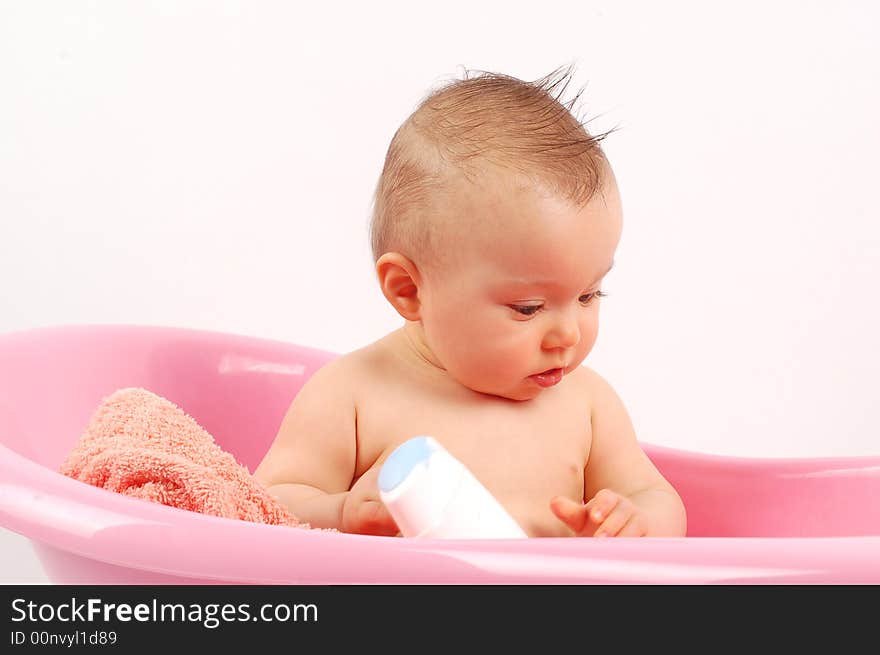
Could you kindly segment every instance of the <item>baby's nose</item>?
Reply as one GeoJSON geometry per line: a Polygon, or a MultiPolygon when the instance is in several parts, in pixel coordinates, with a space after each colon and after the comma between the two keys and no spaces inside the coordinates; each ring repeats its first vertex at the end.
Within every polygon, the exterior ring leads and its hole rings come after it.
{"type": "Polygon", "coordinates": [[[544,348],[570,348],[576,346],[580,339],[580,329],[575,316],[570,313],[564,313],[559,316],[545,336],[544,343],[544,348]]]}

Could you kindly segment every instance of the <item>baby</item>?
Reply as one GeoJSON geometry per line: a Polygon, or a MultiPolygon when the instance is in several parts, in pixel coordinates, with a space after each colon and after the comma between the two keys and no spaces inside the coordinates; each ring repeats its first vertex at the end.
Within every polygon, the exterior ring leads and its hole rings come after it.
{"type": "Polygon", "coordinates": [[[592,138],[570,112],[573,101],[564,106],[552,93],[570,74],[556,72],[531,84],[502,74],[485,73],[453,82],[429,95],[394,134],[377,187],[371,229],[376,272],[383,295],[404,320],[403,326],[371,344],[336,359],[315,373],[294,398],[275,440],[254,475],[297,516],[313,526],[372,535],[396,535],[400,532],[379,497],[377,478],[383,462],[399,444],[416,435],[432,435],[471,470],[530,536],[684,536],[687,518],[680,497],[640,449],[626,409],[608,382],[582,363],[597,339],[602,280],[611,268],[622,229],[622,209],[614,174],[598,143],[605,135],[592,138]]]}

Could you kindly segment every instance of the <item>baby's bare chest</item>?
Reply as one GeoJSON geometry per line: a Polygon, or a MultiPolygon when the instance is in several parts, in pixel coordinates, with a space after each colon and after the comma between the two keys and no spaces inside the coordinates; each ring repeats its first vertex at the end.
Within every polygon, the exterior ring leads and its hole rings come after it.
{"type": "Polygon", "coordinates": [[[453,455],[463,462],[530,534],[555,534],[560,525],[549,509],[550,498],[559,494],[578,500],[583,497],[583,471],[589,451],[591,438],[589,400],[579,398],[571,391],[522,403],[506,401],[458,402],[414,389],[391,384],[373,388],[359,400],[357,415],[358,451],[356,477],[382,463],[399,444],[414,436],[427,435],[434,437],[453,455]]]}

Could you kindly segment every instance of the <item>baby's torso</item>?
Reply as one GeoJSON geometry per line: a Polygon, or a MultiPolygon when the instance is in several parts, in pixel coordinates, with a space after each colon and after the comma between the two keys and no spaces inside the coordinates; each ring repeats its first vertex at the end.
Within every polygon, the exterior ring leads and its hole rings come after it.
{"type": "Polygon", "coordinates": [[[455,388],[409,367],[391,355],[381,341],[352,355],[362,383],[356,386],[357,458],[355,481],[372,467],[380,466],[398,445],[413,436],[430,435],[468,467],[530,536],[567,536],[572,533],[550,511],[550,499],[559,494],[577,500],[583,500],[583,474],[591,442],[590,403],[582,371],[575,371],[558,384],[531,401],[517,402],[455,388]]]}

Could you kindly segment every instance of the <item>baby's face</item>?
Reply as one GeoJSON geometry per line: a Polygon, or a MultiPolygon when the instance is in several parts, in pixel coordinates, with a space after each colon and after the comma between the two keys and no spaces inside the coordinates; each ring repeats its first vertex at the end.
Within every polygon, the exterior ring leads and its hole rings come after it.
{"type": "Polygon", "coordinates": [[[476,391],[516,400],[530,400],[557,383],[560,371],[536,378],[536,374],[558,368],[565,376],[581,364],[595,343],[598,329],[601,282],[613,262],[622,227],[621,203],[613,174],[609,170],[603,190],[580,209],[552,195],[508,186],[489,191],[465,193],[454,201],[449,214],[467,217],[457,234],[444,235],[446,252],[454,253],[442,269],[427,275],[420,293],[422,330],[425,342],[439,363],[460,383],[476,391]]]}

